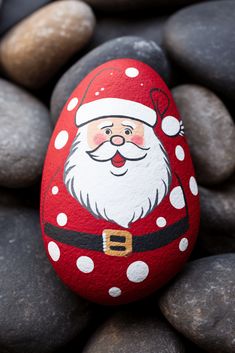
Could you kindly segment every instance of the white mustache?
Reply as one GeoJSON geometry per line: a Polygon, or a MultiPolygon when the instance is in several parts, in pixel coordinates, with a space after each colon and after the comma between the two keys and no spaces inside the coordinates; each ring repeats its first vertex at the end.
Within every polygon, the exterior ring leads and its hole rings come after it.
{"type": "Polygon", "coordinates": [[[87,151],[88,155],[93,159],[97,161],[107,161],[113,158],[116,153],[118,152],[127,160],[136,160],[143,159],[147,154],[147,152],[145,152],[151,148],[142,148],[131,142],[126,142],[121,146],[115,146],[108,141],[106,141],[96,148],[90,151],[87,151]]]}

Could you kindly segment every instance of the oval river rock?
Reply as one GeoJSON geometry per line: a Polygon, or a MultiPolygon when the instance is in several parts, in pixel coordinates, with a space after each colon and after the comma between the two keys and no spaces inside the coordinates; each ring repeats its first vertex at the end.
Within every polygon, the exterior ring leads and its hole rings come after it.
{"type": "Polygon", "coordinates": [[[188,146],[184,134],[184,126],[169,90],[157,72],[149,65],[135,59],[123,58],[109,61],[95,68],[78,84],[65,105],[52,136],[44,168],[41,196],[41,220],[44,242],[50,261],[63,281],[82,296],[97,302],[107,304],[117,304],[130,302],[141,298],[151,293],[164,284],[180,270],[192,251],[196,238],[199,220],[199,203],[198,190],[188,146]]]}
{"type": "Polygon", "coordinates": [[[40,228],[38,211],[28,208],[19,205],[13,206],[0,206],[0,227],[1,231],[0,250],[0,321],[0,329],[1,333],[0,352],[29,353],[52,352],[76,337],[81,339],[83,330],[87,327],[91,317],[91,308],[89,304],[77,296],[62,284],[50,266],[43,250],[43,244],[40,235],[40,228]]]}
{"type": "Polygon", "coordinates": [[[206,249],[209,254],[217,254],[227,252],[235,252],[235,176],[230,180],[216,188],[212,189],[208,189],[203,187],[199,187],[200,193],[201,217],[201,227],[199,239],[201,240],[202,246],[206,249]]]}
{"type": "Polygon", "coordinates": [[[113,315],[98,328],[85,346],[83,353],[115,353],[119,352],[126,353],[151,353],[155,352],[160,353],[185,353],[185,350],[180,338],[168,323],[160,317],[160,315],[151,308],[151,314],[149,309],[146,310],[146,307],[141,309],[139,304],[134,307],[133,309],[123,310],[113,315]]]}
{"type": "Polygon", "coordinates": [[[52,130],[49,113],[44,105],[31,95],[22,89],[0,78],[0,122],[1,126],[0,131],[0,185],[8,187],[25,187],[39,180],[42,170],[43,163],[52,130]]]}
{"type": "Polygon", "coordinates": [[[235,138],[235,126],[231,116],[222,101],[212,92],[206,88],[198,85],[186,84],[173,88],[172,93],[177,105],[185,125],[186,134],[188,138],[191,153],[199,183],[206,185],[218,184],[230,177],[235,170],[234,146],[235,138]]]}
{"type": "Polygon", "coordinates": [[[213,256],[199,259],[188,264],[182,274],[178,276],[177,280],[165,291],[160,300],[160,306],[163,313],[170,323],[180,332],[208,352],[219,353],[233,353],[235,350],[235,342],[234,338],[235,326],[235,277],[234,273],[235,259],[235,254],[228,254],[224,255],[213,256]]]}
{"type": "Polygon", "coordinates": [[[231,34],[235,32],[235,23],[234,19],[235,13],[235,1],[226,0],[224,1],[211,1],[205,2],[184,8],[171,17],[165,27],[165,36],[164,44],[170,57],[197,82],[204,84],[224,96],[233,100],[235,89],[235,63],[234,59],[235,53],[235,41],[231,39],[231,34]]]}
{"type": "Polygon", "coordinates": [[[68,60],[88,42],[93,32],[95,21],[92,11],[89,6],[82,2],[69,0],[70,1],[58,1],[48,5],[37,11],[10,30],[2,39],[0,43],[0,59],[1,65],[5,73],[13,80],[29,88],[37,88],[45,84],[68,60]]]}

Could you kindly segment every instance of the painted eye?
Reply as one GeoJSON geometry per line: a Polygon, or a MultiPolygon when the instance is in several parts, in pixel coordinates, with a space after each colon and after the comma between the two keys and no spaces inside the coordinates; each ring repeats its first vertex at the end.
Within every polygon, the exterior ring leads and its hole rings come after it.
{"type": "Polygon", "coordinates": [[[106,130],[105,128],[105,133],[106,135],[110,135],[112,133],[111,129],[107,128],[106,130]]]}
{"type": "Polygon", "coordinates": [[[130,128],[129,130],[128,128],[124,130],[125,134],[125,135],[129,135],[133,133],[132,132],[130,128]]]}

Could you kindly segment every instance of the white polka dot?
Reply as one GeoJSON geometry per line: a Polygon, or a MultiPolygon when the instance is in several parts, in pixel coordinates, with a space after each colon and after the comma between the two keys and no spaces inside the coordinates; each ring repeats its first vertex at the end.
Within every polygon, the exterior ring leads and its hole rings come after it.
{"type": "Polygon", "coordinates": [[[198,188],[197,183],[195,177],[191,176],[189,182],[189,186],[191,191],[194,196],[196,196],[198,193],[198,188]]]}
{"type": "Polygon", "coordinates": [[[60,131],[56,137],[54,144],[55,148],[58,149],[62,149],[66,144],[68,140],[69,136],[67,131],[65,130],[61,130],[63,131],[60,131]]]}
{"type": "Polygon", "coordinates": [[[57,221],[58,225],[63,226],[67,224],[67,215],[64,213],[59,213],[57,216],[57,221]]]}
{"type": "Polygon", "coordinates": [[[117,287],[113,287],[108,290],[110,291],[108,291],[110,296],[113,297],[117,297],[121,295],[121,289],[117,287]]]}
{"type": "Polygon", "coordinates": [[[60,257],[60,250],[58,246],[55,242],[51,241],[48,244],[48,250],[49,254],[53,261],[58,261],[60,257]]]}
{"type": "Polygon", "coordinates": [[[131,77],[129,78],[134,78],[138,76],[139,74],[139,73],[138,69],[137,69],[133,67],[130,67],[126,69],[125,72],[126,76],[131,77]]]}
{"type": "Polygon", "coordinates": [[[95,92],[95,95],[98,96],[100,94],[97,90],[97,92],[95,92]]]}
{"type": "Polygon", "coordinates": [[[110,74],[111,75],[113,75],[112,71],[110,74]]]}
{"type": "Polygon", "coordinates": [[[142,83],[139,85],[143,86],[145,84],[142,83]]]}
{"type": "Polygon", "coordinates": [[[99,90],[104,91],[104,88],[103,87],[99,90]]]}
{"type": "Polygon", "coordinates": [[[58,188],[57,186],[53,186],[52,189],[52,194],[54,195],[58,194],[59,189],[58,188]]]}
{"type": "Polygon", "coordinates": [[[180,125],[179,120],[172,116],[167,116],[162,120],[162,124],[161,124],[163,132],[167,135],[170,136],[176,136],[180,131],[180,125]]]}
{"type": "Polygon", "coordinates": [[[181,147],[183,146],[177,145],[175,149],[175,154],[178,160],[183,161],[185,157],[185,153],[183,148],[181,147]]]}
{"type": "Polygon", "coordinates": [[[67,106],[67,110],[70,111],[71,111],[77,106],[78,102],[78,98],[75,97],[71,99],[67,106]]]}
{"type": "Polygon", "coordinates": [[[186,238],[182,238],[180,241],[179,246],[179,250],[183,252],[188,248],[188,239],[186,238]]]}
{"type": "Polygon", "coordinates": [[[173,207],[177,209],[181,209],[185,206],[185,202],[183,192],[181,187],[179,186],[178,186],[174,188],[173,189],[170,194],[170,202],[173,207]]]}
{"type": "Polygon", "coordinates": [[[149,268],[147,264],[145,262],[141,261],[136,261],[129,265],[129,266],[127,270],[127,277],[131,282],[138,283],[144,281],[147,277],[149,273],[149,268]]]}
{"type": "Polygon", "coordinates": [[[86,256],[81,256],[77,259],[76,263],[77,267],[80,271],[84,273],[88,273],[92,272],[94,268],[94,264],[93,260],[90,257],[86,256]]]}
{"type": "Polygon", "coordinates": [[[157,226],[160,227],[165,227],[166,223],[166,219],[163,217],[158,217],[156,221],[157,226]]]}

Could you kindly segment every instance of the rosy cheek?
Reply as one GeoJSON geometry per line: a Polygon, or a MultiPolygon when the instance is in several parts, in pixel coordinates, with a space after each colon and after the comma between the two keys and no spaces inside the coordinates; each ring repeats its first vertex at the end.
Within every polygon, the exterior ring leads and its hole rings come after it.
{"type": "Polygon", "coordinates": [[[143,137],[139,135],[134,135],[133,137],[132,135],[131,142],[132,142],[137,145],[143,145],[144,141],[143,137]]]}
{"type": "Polygon", "coordinates": [[[104,134],[100,133],[98,133],[94,136],[93,140],[94,144],[99,145],[107,140],[107,138],[104,134]]]}

